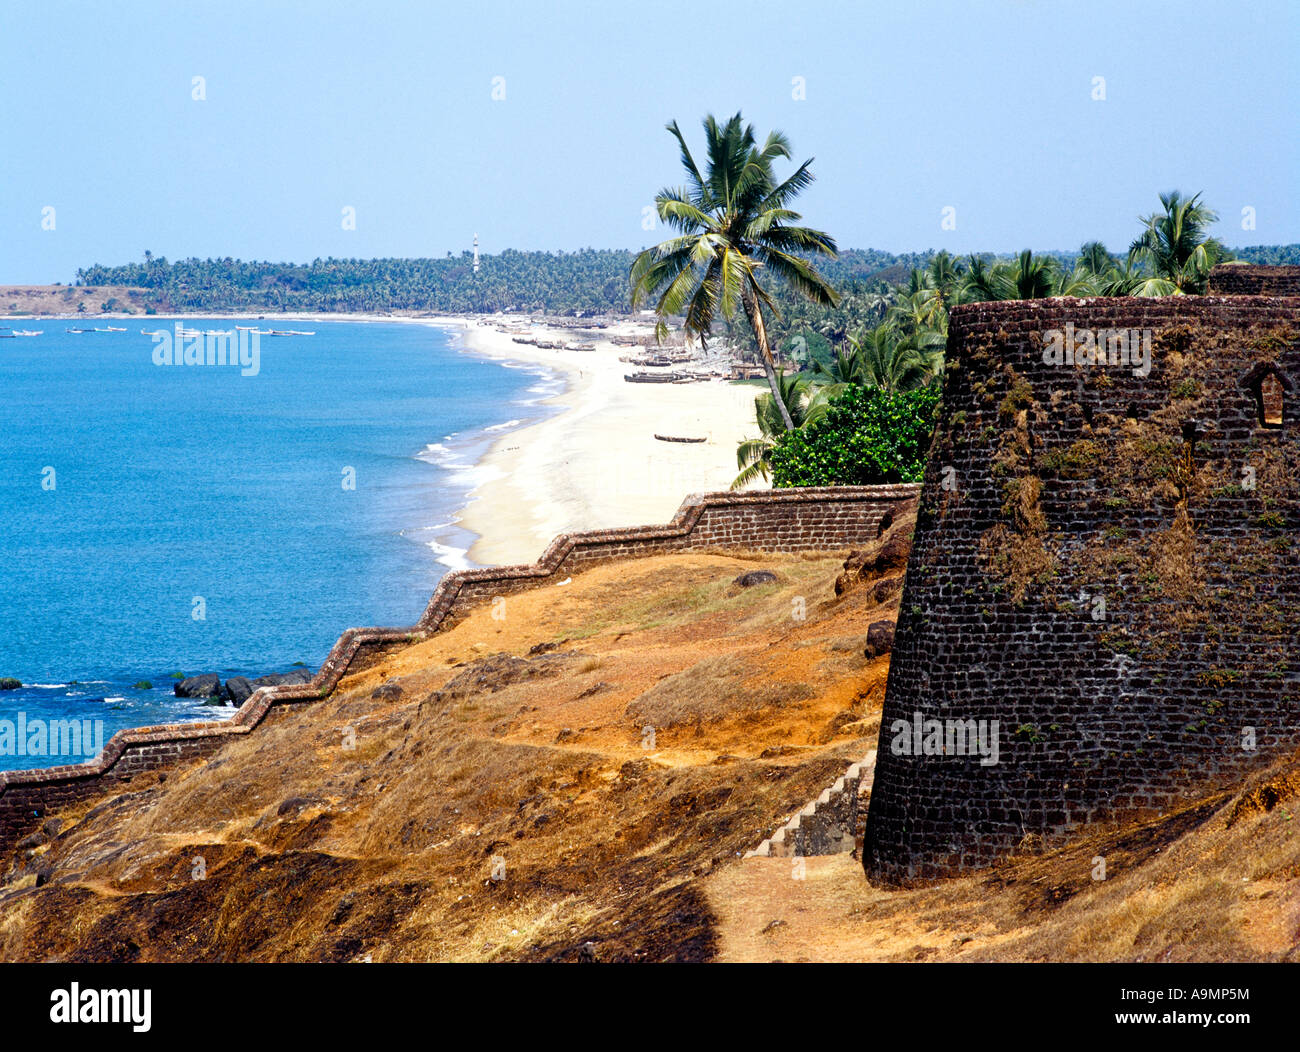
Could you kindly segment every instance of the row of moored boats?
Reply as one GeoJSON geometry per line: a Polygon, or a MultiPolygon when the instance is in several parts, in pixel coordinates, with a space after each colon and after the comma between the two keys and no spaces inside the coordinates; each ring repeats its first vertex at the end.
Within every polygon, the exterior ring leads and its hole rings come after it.
{"type": "MultiPolygon", "coordinates": [[[[180,328],[174,333],[181,337],[220,336],[233,336],[238,331],[246,331],[258,336],[313,336],[316,332],[292,330],[263,330],[250,326],[237,326],[232,330],[203,330],[180,328]]],[[[77,334],[116,332],[126,332],[127,328],[110,327],[80,328],[70,327],[65,329],[66,333],[77,334]]],[[[141,334],[153,337],[164,333],[168,330],[148,330],[140,329],[141,334]]],[[[40,335],[40,332],[18,331],[13,334],[29,336],[40,335]]]]}
{"type": "MultiPolygon", "coordinates": [[[[176,335],[190,338],[206,336],[233,336],[238,332],[248,332],[254,335],[282,337],[293,336],[315,336],[314,331],[260,329],[254,326],[235,326],[233,330],[202,330],[182,328],[176,330],[176,335]]],[[[71,334],[107,333],[122,333],[128,330],[123,327],[106,326],[89,328],[83,327],[67,327],[64,332],[71,334]]],[[[45,330],[33,330],[0,328],[0,339],[11,338],[32,337],[41,336],[45,330]]],[[[168,330],[148,330],[140,329],[141,334],[152,337],[162,334],[168,330]]]]}

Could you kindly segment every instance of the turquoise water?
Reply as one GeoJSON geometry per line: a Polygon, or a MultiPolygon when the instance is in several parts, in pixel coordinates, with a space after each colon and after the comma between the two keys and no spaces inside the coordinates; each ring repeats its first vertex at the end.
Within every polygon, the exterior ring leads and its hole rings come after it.
{"type": "MultiPolygon", "coordinates": [[[[315,332],[315,336],[260,337],[257,367],[154,364],[155,341],[140,330],[175,330],[172,319],[10,321],[17,329],[42,330],[38,337],[0,340],[0,675],[22,680],[21,690],[0,692],[0,770],[80,761],[86,757],[6,755],[5,721],[48,719],[104,720],[104,741],[120,728],[231,713],[172,696],[173,673],[261,676],[303,663],[315,671],[343,628],[411,624],[418,618],[442,573],[463,561],[471,538],[454,521],[475,481],[473,465],[495,436],[542,413],[534,403],[559,388],[556,378],[462,354],[454,336],[432,327],[392,323],[264,322],[264,326],[315,332]],[[126,326],[127,332],[67,333],[77,326],[126,326]]],[[[229,331],[232,319],[187,318],[186,327],[229,331]]]]}

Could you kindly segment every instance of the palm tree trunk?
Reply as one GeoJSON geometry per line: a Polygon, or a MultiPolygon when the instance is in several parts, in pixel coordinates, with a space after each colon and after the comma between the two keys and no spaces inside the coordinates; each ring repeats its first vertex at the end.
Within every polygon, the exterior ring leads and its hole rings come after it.
{"type": "Polygon", "coordinates": [[[793,431],[795,427],[788,408],[783,400],[775,369],[775,365],[759,303],[747,285],[742,290],[742,303],[755,334],[762,362],[772,395],[787,431],[793,431]]]}

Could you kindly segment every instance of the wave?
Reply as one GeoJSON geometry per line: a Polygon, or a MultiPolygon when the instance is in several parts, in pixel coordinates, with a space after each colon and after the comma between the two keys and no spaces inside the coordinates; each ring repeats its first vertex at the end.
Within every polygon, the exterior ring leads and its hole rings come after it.
{"type": "Polygon", "coordinates": [[[468,548],[460,548],[442,543],[438,541],[427,541],[427,545],[434,553],[436,561],[452,570],[464,570],[474,568],[475,564],[468,558],[468,548]]]}

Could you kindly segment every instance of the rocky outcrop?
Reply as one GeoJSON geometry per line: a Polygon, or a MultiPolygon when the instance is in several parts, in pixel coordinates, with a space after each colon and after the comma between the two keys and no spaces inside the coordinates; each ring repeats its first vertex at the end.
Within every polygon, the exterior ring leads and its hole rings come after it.
{"type": "Polygon", "coordinates": [[[861,549],[852,551],[844,564],[844,571],[835,582],[835,595],[840,596],[864,584],[871,583],[876,590],[875,596],[877,603],[886,601],[899,591],[910,554],[917,507],[915,499],[900,505],[896,512],[886,514],[879,527],[880,532],[874,542],[861,549]]]}
{"type": "Polygon", "coordinates": [[[240,676],[231,677],[223,686],[219,676],[212,672],[182,679],[174,685],[174,695],[183,698],[208,699],[210,704],[241,706],[258,688],[288,685],[300,685],[310,683],[314,675],[308,669],[303,668],[284,673],[266,675],[252,680],[240,676]]]}
{"type": "Polygon", "coordinates": [[[243,704],[253,692],[255,688],[246,677],[235,676],[228,679],[222,692],[224,700],[229,704],[239,706],[243,704]]]}
{"type": "Polygon", "coordinates": [[[866,657],[873,658],[890,653],[893,649],[895,634],[895,621],[876,621],[868,627],[867,641],[864,653],[866,657]]]}
{"type": "Polygon", "coordinates": [[[210,698],[219,696],[221,691],[221,682],[219,676],[210,673],[186,678],[177,682],[174,687],[174,693],[176,697],[185,698],[210,698]]]}
{"type": "Polygon", "coordinates": [[[298,685],[312,682],[313,674],[307,669],[303,668],[280,674],[272,674],[260,677],[252,681],[253,688],[288,685],[298,685]]]}

